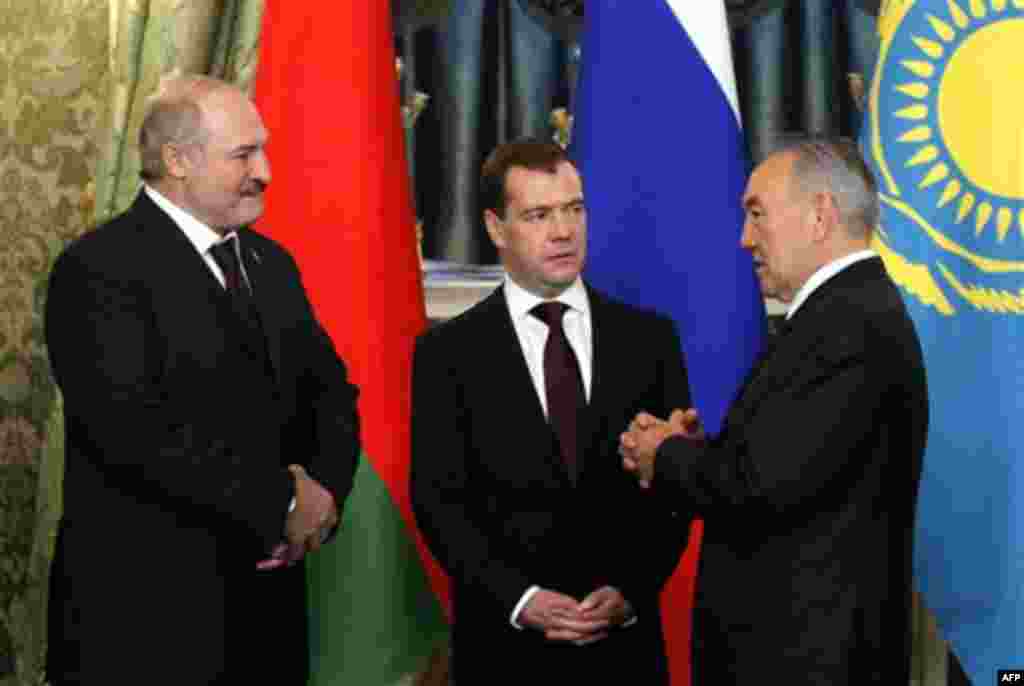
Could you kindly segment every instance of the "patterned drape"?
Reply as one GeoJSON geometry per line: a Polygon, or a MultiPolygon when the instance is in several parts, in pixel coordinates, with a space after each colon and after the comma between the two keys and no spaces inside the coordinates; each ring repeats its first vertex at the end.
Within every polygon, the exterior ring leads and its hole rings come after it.
{"type": "Polygon", "coordinates": [[[138,164],[135,141],[145,98],[152,93],[162,75],[175,71],[211,73],[248,86],[253,76],[262,0],[0,0],[0,335],[0,685],[39,684],[45,651],[46,577],[60,505],[63,455],[60,401],[48,371],[41,319],[48,270],[61,247],[96,223],[128,205],[138,189],[138,164]]]}
{"type": "Polygon", "coordinates": [[[49,377],[41,320],[46,274],[54,256],[66,241],[84,230],[91,213],[89,186],[97,153],[96,138],[106,94],[107,12],[104,0],[0,1],[0,264],[0,683],[37,684],[43,651],[45,580],[50,547],[47,535],[36,528],[40,486],[50,478],[40,479],[41,456],[57,394],[49,377]]]}

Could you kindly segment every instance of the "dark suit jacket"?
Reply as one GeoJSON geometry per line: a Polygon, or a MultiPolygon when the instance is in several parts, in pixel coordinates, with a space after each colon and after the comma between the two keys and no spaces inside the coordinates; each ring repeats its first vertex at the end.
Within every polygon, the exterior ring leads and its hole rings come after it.
{"type": "Polygon", "coordinates": [[[658,452],[655,484],[706,519],[697,591],[694,631],[695,684],[745,683],[754,677],[778,684],[908,684],[908,636],[911,536],[928,416],[925,378],[919,341],[899,295],[877,257],[851,265],[810,294],[730,410],[721,436],[703,446],[677,438],[665,442],[658,452]]]}
{"type": "Polygon", "coordinates": [[[613,682],[630,674],[631,683],[663,683],[666,669],[656,597],[685,544],[688,523],[656,509],[623,468],[617,450],[619,435],[641,409],[662,414],[675,407],[688,405],[688,392],[678,339],[670,321],[610,300],[590,289],[593,355],[592,391],[580,439],[580,474],[574,486],[558,454],[556,441],[541,406],[500,288],[470,311],[425,333],[418,341],[414,358],[411,495],[417,520],[429,545],[454,582],[453,673],[457,684],[613,682]],[[512,628],[509,617],[518,601],[532,584],[581,598],[604,584],[617,587],[636,608],[639,622],[585,648],[548,643],[539,632],[512,628]]]}
{"type": "Polygon", "coordinates": [[[339,508],[350,489],[358,452],[357,390],[346,381],[346,369],[312,313],[294,261],[278,244],[246,228],[238,232],[244,261],[254,287],[273,373],[267,374],[267,355],[255,358],[228,296],[181,230],[142,192],[130,210],[70,245],[53,266],[45,315],[46,335],[53,372],[65,400],[66,446],[65,507],[52,574],[49,676],[56,683],[117,684],[190,684],[271,682],[304,683],[307,666],[302,567],[258,573],[254,566],[280,541],[294,485],[285,465],[298,462],[335,495],[339,508]]]}

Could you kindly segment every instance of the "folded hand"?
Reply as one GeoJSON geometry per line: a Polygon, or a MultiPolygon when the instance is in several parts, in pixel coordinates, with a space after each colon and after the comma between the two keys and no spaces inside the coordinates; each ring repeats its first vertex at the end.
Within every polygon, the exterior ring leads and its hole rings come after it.
{"type": "Polygon", "coordinates": [[[267,571],[283,567],[291,566],[304,557],[305,553],[305,546],[292,544],[285,542],[277,544],[273,550],[270,557],[257,563],[257,569],[261,571],[267,571]]]}
{"type": "Polygon", "coordinates": [[[288,515],[285,530],[287,542],[291,545],[301,545],[306,553],[318,550],[327,534],[338,524],[338,512],[333,496],[318,482],[310,477],[302,466],[293,464],[288,467],[295,480],[295,508],[288,515]]]}
{"type": "Polygon", "coordinates": [[[543,632],[548,641],[571,642],[581,645],[599,640],[606,636],[611,623],[608,618],[600,616],[584,616],[580,609],[580,603],[570,596],[554,591],[542,589],[534,594],[520,613],[518,621],[525,626],[543,632]]]}

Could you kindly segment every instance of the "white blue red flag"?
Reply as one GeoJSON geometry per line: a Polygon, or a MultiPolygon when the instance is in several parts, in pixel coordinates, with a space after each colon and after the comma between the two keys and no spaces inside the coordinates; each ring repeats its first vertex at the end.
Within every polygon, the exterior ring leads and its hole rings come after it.
{"type": "MultiPolygon", "coordinates": [[[[764,309],[750,257],[739,245],[743,218],[741,201],[749,166],[741,127],[724,5],[716,0],[592,0],[586,4],[582,62],[573,137],[573,156],[582,169],[589,230],[588,282],[626,302],[660,311],[675,320],[685,351],[692,396],[708,433],[717,434],[728,407],[762,347],[765,331],[764,309]]],[[[673,686],[689,685],[690,612],[701,529],[696,523],[688,550],[663,594],[662,605],[673,686]]],[[[637,341],[637,354],[643,354],[643,341],[637,341]]]]}

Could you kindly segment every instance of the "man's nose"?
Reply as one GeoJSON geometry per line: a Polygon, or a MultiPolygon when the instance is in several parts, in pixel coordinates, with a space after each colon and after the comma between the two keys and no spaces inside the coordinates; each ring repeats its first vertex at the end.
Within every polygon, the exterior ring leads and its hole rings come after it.
{"type": "Polygon", "coordinates": [[[745,221],[743,225],[743,229],[741,233],[740,242],[741,247],[747,250],[752,250],[754,246],[754,243],[749,221],[745,221]]]}
{"type": "Polygon", "coordinates": [[[265,152],[261,150],[254,154],[252,158],[250,170],[250,176],[254,179],[261,181],[266,184],[270,182],[271,178],[271,172],[269,160],[265,152]]]}
{"type": "Polygon", "coordinates": [[[565,212],[553,212],[549,220],[551,224],[550,231],[550,235],[556,239],[567,239],[572,237],[575,231],[576,223],[572,216],[565,212]]]}

